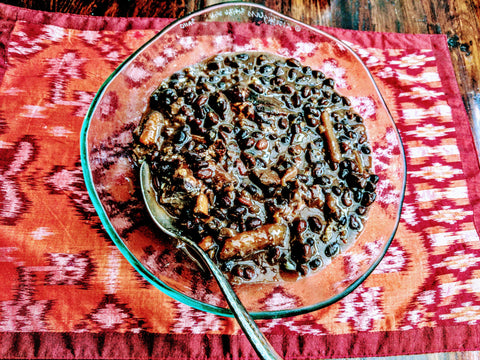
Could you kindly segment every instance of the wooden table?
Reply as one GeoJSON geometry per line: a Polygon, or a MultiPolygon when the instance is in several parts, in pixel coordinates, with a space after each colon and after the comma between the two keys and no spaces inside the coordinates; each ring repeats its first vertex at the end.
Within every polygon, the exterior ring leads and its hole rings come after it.
{"type": "MultiPolygon", "coordinates": [[[[320,25],[358,30],[407,33],[447,34],[451,48],[451,58],[464,103],[468,113],[478,148],[480,149],[480,0],[474,0],[339,0],[251,0],[311,25],[320,25]]],[[[120,17],[162,17],[177,18],[204,7],[222,2],[217,0],[173,0],[164,2],[148,0],[97,0],[93,1],[81,0],[2,0],[7,4],[39,10],[87,15],[120,17]]],[[[393,357],[392,360],[403,359],[480,359],[480,352],[467,352],[393,357]]]]}

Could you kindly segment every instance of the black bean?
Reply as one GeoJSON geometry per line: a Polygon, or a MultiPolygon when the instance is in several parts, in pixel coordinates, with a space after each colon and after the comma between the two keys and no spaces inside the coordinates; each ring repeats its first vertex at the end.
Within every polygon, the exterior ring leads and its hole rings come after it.
{"type": "Polygon", "coordinates": [[[246,279],[246,280],[250,280],[254,278],[256,275],[256,273],[254,267],[247,265],[243,267],[242,277],[246,279]]]}
{"type": "Polygon", "coordinates": [[[367,155],[371,153],[371,149],[367,146],[365,145],[361,147],[361,151],[365,154],[367,154],[367,155]]]}
{"type": "Polygon", "coordinates": [[[249,59],[249,55],[244,53],[240,53],[242,54],[238,54],[237,53],[236,58],[242,61],[245,61],[249,59]]]}
{"type": "Polygon", "coordinates": [[[320,100],[319,103],[321,105],[325,107],[329,105],[330,103],[330,101],[328,99],[324,98],[320,100]]]}
{"type": "Polygon", "coordinates": [[[240,278],[243,274],[243,270],[241,265],[236,265],[231,269],[231,273],[235,276],[239,276],[240,278]]]}
{"type": "Polygon", "coordinates": [[[295,135],[296,134],[300,134],[302,132],[301,125],[297,123],[291,126],[291,133],[295,135]]]}
{"type": "Polygon", "coordinates": [[[246,129],[238,127],[235,127],[234,130],[238,139],[246,139],[248,136],[249,138],[250,132],[246,129]]]}
{"type": "Polygon", "coordinates": [[[312,76],[317,79],[323,79],[325,76],[322,72],[317,70],[313,70],[312,72],[312,76]]]}
{"type": "Polygon", "coordinates": [[[317,258],[313,258],[315,259],[312,259],[309,263],[310,268],[313,270],[314,270],[320,267],[322,263],[321,259],[317,258]]]}
{"type": "Polygon", "coordinates": [[[263,94],[264,92],[264,88],[263,86],[256,83],[251,83],[250,85],[249,83],[249,88],[256,92],[260,94],[263,94]]]}
{"type": "Polygon", "coordinates": [[[280,87],[282,88],[281,89],[282,93],[287,94],[293,94],[295,92],[295,88],[291,85],[284,85],[280,87]]]}
{"type": "Polygon", "coordinates": [[[314,253],[314,247],[307,243],[306,243],[302,245],[301,250],[301,257],[303,262],[306,262],[310,260],[314,253]]]}
{"type": "Polygon", "coordinates": [[[220,125],[219,127],[219,131],[223,131],[222,132],[230,134],[232,131],[232,127],[231,127],[227,125],[220,125]]]}
{"type": "Polygon", "coordinates": [[[220,120],[219,116],[215,113],[210,111],[210,112],[207,113],[206,116],[208,126],[218,125],[216,124],[218,124],[220,120]]]}
{"type": "Polygon", "coordinates": [[[177,94],[175,90],[170,88],[166,88],[168,89],[163,89],[159,91],[154,92],[150,98],[150,106],[154,109],[158,109],[173,104],[178,98],[177,94]]]}
{"type": "Polygon", "coordinates": [[[234,68],[238,68],[239,66],[239,64],[235,61],[229,57],[226,57],[224,60],[224,64],[230,67],[234,68]]]}
{"type": "Polygon", "coordinates": [[[339,164],[339,168],[342,169],[352,170],[351,163],[352,162],[348,159],[346,159],[342,160],[339,164]]]}
{"type": "Polygon", "coordinates": [[[344,168],[340,168],[340,169],[338,173],[339,178],[341,179],[345,179],[349,176],[350,172],[348,169],[344,168]]]}
{"type": "Polygon", "coordinates": [[[312,71],[311,67],[307,66],[304,66],[302,69],[303,74],[306,75],[312,75],[312,71]]]}
{"type": "Polygon", "coordinates": [[[314,114],[309,114],[308,116],[307,114],[306,121],[307,125],[311,127],[317,127],[319,123],[319,118],[313,115],[314,114]]]}
{"type": "Polygon", "coordinates": [[[267,259],[269,263],[273,265],[273,264],[277,263],[281,256],[281,252],[280,248],[276,246],[273,246],[269,248],[267,252],[267,259]]]}
{"type": "Polygon", "coordinates": [[[260,82],[264,85],[267,86],[270,82],[269,78],[265,77],[266,76],[262,76],[260,77],[259,78],[260,82]]]}
{"type": "Polygon", "coordinates": [[[313,232],[318,233],[322,231],[323,227],[322,221],[321,221],[319,217],[315,216],[311,216],[313,217],[309,217],[308,222],[310,228],[313,232]]]}
{"type": "Polygon", "coordinates": [[[332,78],[328,78],[323,81],[323,85],[327,87],[333,88],[335,84],[334,80],[332,78]]]}
{"type": "Polygon", "coordinates": [[[268,145],[268,140],[267,140],[263,138],[263,139],[258,140],[255,147],[259,150],[263,150],[267,149],[268,145]]]}
{"type": "Polygon", "coordinates": [[[285,84],[285,79],[281,77],[274,77],[273,79],[272,77],[271,84],[277,86],[283,86],[281,85],[285,84]]]}
{"type": "Polygon", "coordinates": [[[220,77],[216,75],[211,75],[213,76],[210,76],[208,80],[210,83],[217,84],[219,81],[220,83],[220,77]]]}
{"type": "Polygon", "coordinates": [[[312,178],[304,174],[299,174],[297,177],[298,180],[303,183],[306,184],[312,183],[311,179],[312,178]]]}
{"type": "Polygon", "coordinates": [[[206,104],[209,98],[207,95],[201,95],[196,99],[195,104],[197,107],[201,107],[205,104],[206,104]]]}
{"type": "Polygon", "coordinates": [[[255,74],[255,70],[254,70],[250,68],[243,68],[243,70],[242,70],[245,74],[250,75],[250,76],[255,74]]]}
{"type": "Polygon", "coordinates": [[[262,138],[263,138],[263,133],[259,131],[255,131],[253,132],[252,132],[251,136],[256,140],[258,140],[262,138]]]}
{"type": "Polygon", "coordinates": [[[217,131],[214,129],[209,129],[207,133],[207,141],[210,145],[211,144],[216,140],[217,136],[217,131]]]}
{"type": "Polygon", "coordinates": [[[287,74],[289,80],[293,81],[296,80],[299,74],[299,72],[295,69],[291,69],[290,71],[289,69],[288,76],[287,74]]]}
{"type": "Polygon", "coordinates": [[[300,234],[307,230],[307,223],[305,220],[301,219],[294,221],[294,226],[293,230],[294,230],[296,234],[300,234]]]}
{"type": "Polygon", "coordinates": [[[350,143],[345,141],[341,142],[340,142],[339,146],[342,153],[347,153],[350,148],[350,143]]]}
{"type": "Polygon", "coordinates": [[[336,93],[333,93],[332,96],[332,101],[335,105],[336,104],[342,101],[341,96],[336,93]]]}
{"type": "Polygon", "coordinates": [[[269,75],[273,73],[274,69],[275,68],[272,65],[268,64],[265,65],[264,65],[259,68],[259,72],[263,75],[269,75]]]}
{"type": "Polygon", "coordinates": [[[335,255],[339,252],[340,247],[338,243],[336,242],[329,244],[325,249],[325,254],[327,257],[331,257],[335,255]]]}
{"type": "Polygon", "coordinates": [[[253,195],[254,198],[261,195],[261,190],[257,186],[253,184],[248,184],[245,189],[252,195],[253,195]]]}
{"type": "Polygon", "coordinates": [[[301,63],[297,60],[293,58],[290,58],[286,60],[286,64],[291,67],[295,68],[299,68],[301,67],[301,63]]]}
{"type": "Polygon", "coordinates": [[[218,200],[219,205],[223,207],[224,208],[231,208],[233,205],[233,199],[227,194],[223,194],[218,200]]]}
{"type": "Polygon", "coordinates": [[[297,108],[302,104],[302,101],[300,97],[297,93],[296,93],[292,95],[291,100],[292,105],[297,108]]]}
{"type": "Polygon", "coordinates": [[[337,196],[341,195],[342,191],[341,190],[338,186],[332,186],[332,193],[337,196]]]}
{"type": "Polygon", "coordinates": [[[182,95],[186,104],[192,104],[196,96],[196,95],[191,88],[188,88],[184,90],[182,95]]]}
{"type": "Polygon", "coordinates": [[[283,117],[278,120],[278,127],[283,130],[288,128],[288,122],[287,118],[283,117]]]}
{"type": "Polygon", "coordinates": [[[207,77],[205,76],[199,76],[196,83],[197,86],[203,86],[207,81],[207,77]]]}
{"type": "Polygon", "coordinates": [[[375,192],[376,188],[376,185],[369,181],[368,181],[365,187],[365,191],[370,192],[375,192]]]}
{"type": "Polygon", "coordinates": [[[355,139],[357,135],[355,132],[350,130],[350,131],[347,132],[347,136],[351,139],[355,139]]]}
{"type": "Polygon", "coordinates": [[[291,252],[292,250],[292,258],[296,260],[296,261],[300,263],[304,263],[308,262],[313,255],[314,253],[314,248],[310,245],[306,243],[302,243],[299,241],[295,241],[292,245],[291,252]]]}
{"type": "Polygon", "coordinates": [[[306,276],[309,272],[310,269],[309,268],[307,264],[298,264],[296,269],[301,276],[306,276]]]}
{"type": "Polygon", "coordinates": [[[346,216],[343,216],[339,218],[338,221],[339,225],[343,226],[346,225],[347,221],[347,220],[346,216]]]}
{"type": "Polygon", "coordinates": [[[241,144],[244,149],[248,149],[254,146],[256,142],[254,138],[252,137],[250,137],[244,140],[241,144]]]}
{"type": "Polygon", "coordinates": [[[187,117],[193,116],[194,115],[194,111],[191,106],[187,105],[183,105],[180,109],[180,114],[182,114],[186,116],[187,117]]]}
{"type": "Polygon", "coordinates": [[[263,224],[261,219],[260,219],[257,217],[251,217],[247,219],[246,222],[247,229],[252,230],[253,230],[259,227],[263,224]]]}
{"type": "Polygon", "coordinates": [[[231,210],[231,215],[235,217],[240,218],[244,216],[247,212],[247,208],[245,206],[241,205],[236,207],[231,210]]]}
{"type": "Polygon", "coordinates": [[[361,201],[363,197],[363,191],[359,189],[354,189],[353,192],[353,198],[357,203],[361,202],[361,201]]]}
{"type": "Polygon", "coordinates": [[[347,183],[350,188],[356,188],[363,189],[366,185],[367,180],[360,174],[358,175],[351,173],[350,172],[346,178],[347,183]]]}
{"type": "Polygon", "coordinates": [[[268,58],[263,54],[261,54],[257,56],[256,63],[257,65],[261,65],[267,62],[268,60],[268,58]]]}
{"type": "Polygon", "coordinates": [[[250,93],[250,90],[246,87],[238,85],[224,91],[224,93],[229,100],[235,103],[236,102],[244,102],[248,97],[250,93]]]}
{"type": "Polygon", "coordinates": [[[301,94],[303,98],[308,98],[311,94],[312,90],[311,92],[311,87],[307,86],[303,86],[303,88],[301,90],[301,94]]]}
{"type": "Polygon", "coordinates": [[[212,109],[216,111],[219,115],[223,115],[227,109],[228,106],[227,101],[223,96],[217,93],[217,94],[212,95],[209,99],[209,104],[212,109]]]}
{"type": "Polygon", "coordinates": [[[331,184],[331,180],[330,177],[329,177],[325,175],[321,175],[318,180],[318,183],[323,186],[326,186],[331,184]]]}
{"type": "Polygon", "coordinates": [[[351,215],[350,218],[349,225],[351,229],[356,230],[360,229],[361,225],[361,223],[358,218],[354,215],[351,215]]]}
{"type": "Polygon", "coordinates": [[[376,196],[376,194],[374,193],[364,192],[362,199],[361,204],[362,205],[366,207],[370,206],[375,200],[376,196]]]}
{"type": "Polygon", "coordinates": [[[220,67],[218,63],[214,61],[207,63],[207,68],[210,70],[218,70],[220,67]]]}
{"type": "Polygon", "coordinates": [[[379,179],[378,175],[374,174],[373,174],[369,176],[369,181],[374,184],[378,184],[377,183],[379,179]]]}
{"type": "Polygon", "coordinates": [[[173,139],[174,143],[178,144],[182,144],[183,143],[189,138],[190,134],[190,127],[187,125],[185,125],[178,130],[173,139]]]}
{"type": "Polygon", "coordinates": [[[351,191],[349,189],[345,189],[345,190],[342,196],[342,202],[346,207],[350,207],[351,206],[353,202],[351,196],[351,191]]]}
{"type": "Polygon", "coordinates": [[[303,147],[302,149],[301,145],[293,145],[295,146],[291,146],[288,148],[288,152],[292,155],[300,155],[303,151],[303,147]]]}
{"type": "Polygon", "coordinates": [[[264,188],[265,194],[269,197],[271,197],[275,195],[277,191],[277,188],[274,186],[270,186],[265,189],[264,188]]]}

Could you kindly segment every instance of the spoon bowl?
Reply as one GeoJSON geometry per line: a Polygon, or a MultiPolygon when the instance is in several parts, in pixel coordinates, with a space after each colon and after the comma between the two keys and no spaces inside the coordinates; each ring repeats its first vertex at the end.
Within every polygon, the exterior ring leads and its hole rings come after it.
{"type": "Polygon", "coordinates": [[[197,256],[211,272],[219,286],[231,310],[250,342],[261,359],[281,359],[256,324],[241,302],[228,281],[219,268],[197,243],[181,233],[181,231],[175,227],[173,219],[163,207],[159,205],[156,199],[156,194],[151,181],[151,173],[147,162],[143,162],[140,168],[140,182],[141,190],[146,207],[154,223],[165,233],[177,239],[197,256]]]}

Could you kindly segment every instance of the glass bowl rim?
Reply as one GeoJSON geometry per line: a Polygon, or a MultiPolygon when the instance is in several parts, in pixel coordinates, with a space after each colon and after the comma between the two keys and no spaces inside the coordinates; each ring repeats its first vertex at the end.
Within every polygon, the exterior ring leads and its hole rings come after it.
{"type": "Polygon", "coordinates": [[[371,73],[362,60],[350,46],[334,36],[324,31],[282,14],[263,5],[240,1],[231,1],[208,6],[172,21],[120,63],[99,88],[92,101],[83,122],[80,135],[80,149],[81,165],[85,183],[89,196],[105,230],[122,254],[139,274],[155,287],[167,295],[195,309],[226,317],[234,317],[229,309],[205,303],[190,297],[171,288],[156,277],[135,257],[125,244],[111,223],[101,202],[94,186],[88,159],[87,138],[92,116],[97,107],[99,101],[105,93],[107,87],[114,78],[145,49],[165,33],[182,23],[186,22],[190,19],[217,9],[235,6],[246,6],[269,12],[282,19],[303,27],[320,34],[336,42],[340,42],[356,59],[362,66],[373,84],[381,104],[391,121],[398,137],[403,164],[402,192],[396,218],[396,223],[383,251],[367,271],[351,284],[342,292],[324,301],[311,305],[294,309],[267,311],[251,312],[252,317],[256,319],[274,319],[299,315],[315,311],[333,304],[349,294],[359,286],[375,269],[385,255],[398,229],[405,194],[407,173],[405,152],[399,131],[371,73]]]}

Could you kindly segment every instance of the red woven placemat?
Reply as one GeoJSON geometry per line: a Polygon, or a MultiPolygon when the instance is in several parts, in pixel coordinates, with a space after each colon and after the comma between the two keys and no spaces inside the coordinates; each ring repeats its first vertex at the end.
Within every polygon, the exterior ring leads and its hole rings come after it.
{"type": "MultiPolygon", "coordinates": [[[[256,358],[253,351],[234,320],[197,311],[167,297],[139,277],[108,238],[97,217],[84,186],[79,153],[79,135],[84,116],[97,89],[120,62],[171,20],[164,19],[116,19],[37,12],[0,4],[0,358],[158,358],[223,359],[256,358]]],[[[407,156],[408,182],[401,224],[387,255],[371,276],[355,291],[339,302],[325,309],[292,318],[259,321],[260,326],[280,353],[290,359],[407,354],[480,349],[480,244],[477,230],[480,226],[480,172],[467,116],[460,97],[444,36],[373,33],[324,28],[328,32],[350,43],[370,69],[381,88],[401,134],[407,156]]],[[[329,75],[340,81],[342,74],[333,67],[329,75]]]]}

